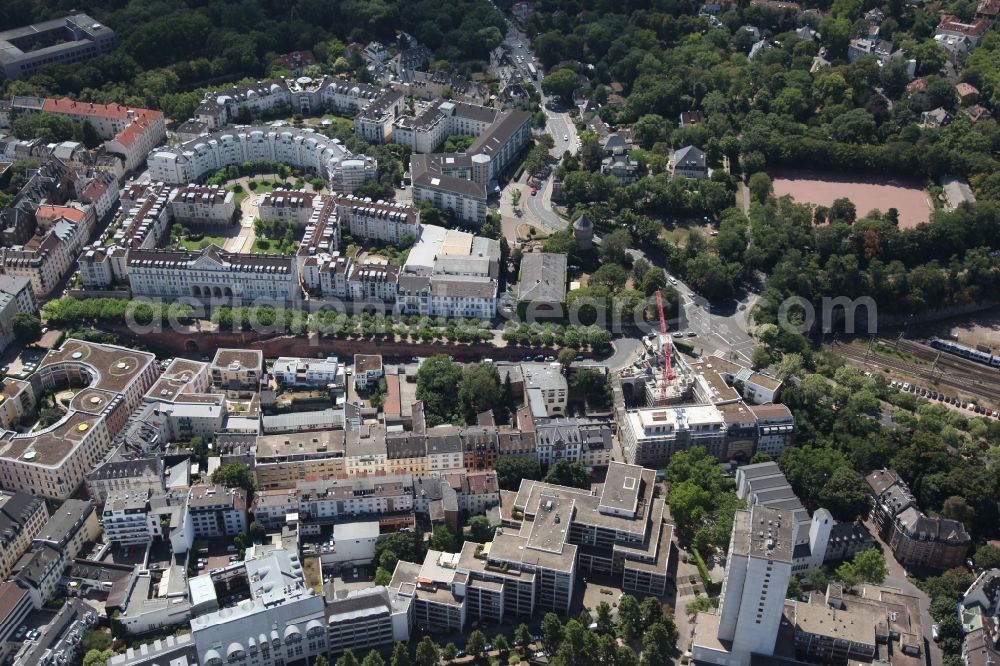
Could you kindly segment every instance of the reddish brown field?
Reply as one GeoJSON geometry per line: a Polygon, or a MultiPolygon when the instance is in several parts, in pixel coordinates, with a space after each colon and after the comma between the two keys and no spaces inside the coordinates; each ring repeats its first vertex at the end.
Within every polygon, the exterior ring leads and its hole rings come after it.
{"type": "Polygon", "coordinates": [[[910,228],[929,220],[933,205],[929,194],[915,181],[900,178],[857,176],[828,172],[777,170],[771,173],[775,196],[790,195],[796,202],[827,206],[839,198],[848,198],[855,204],[859,219],[873,209],[884,211],[894,207],[899,211],[899,228],[910,228]]]}

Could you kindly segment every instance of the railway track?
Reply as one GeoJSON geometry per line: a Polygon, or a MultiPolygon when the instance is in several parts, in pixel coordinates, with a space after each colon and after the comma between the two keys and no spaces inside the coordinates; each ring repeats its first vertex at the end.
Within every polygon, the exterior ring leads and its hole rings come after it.
{"type": "MultiPolygon", "coordinates": [[[[918,341],[908,340],[898,340],[898,349],[923,360],[936,361],[938,367],[947,368],[975,378],[985,383],[996,383],[1000,386],[1000,369],[995,368],[960,357],[931,347],[918,341]]],[[[883,345],[890,346],[897,345],[895,340],[880,339],[883,345]]]]}
{"type": "MultiPolygon", "coordinates": [[[[930,366],[924,366],[882,354],[874,350],[870,352],[848,345],[838,345],[834,347],[836,352],[850,360],[874,366],[887,368],[925,379],[929,383],[934,383],[940,386],[945,386],[986,398],[996,403],[1000,403],[1000,377],[995,375],[988,380],[976,374],[967,372],[964,366],[960,370],[952,366],[946,366],[939,361],[937,369],[932,371],[930,366]]],[[[890,341],[894,345],[896,341],[890,341]]],[[[919,358],[924,358],[915,354],[919,358]]]]}

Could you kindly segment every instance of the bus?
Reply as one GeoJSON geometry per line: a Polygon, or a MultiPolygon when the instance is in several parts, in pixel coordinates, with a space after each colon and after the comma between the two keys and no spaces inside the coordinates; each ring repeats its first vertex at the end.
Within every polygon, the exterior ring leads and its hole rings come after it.
{"type": "Polygon", "coordinates": [[[531,62],[527,65],[530,76],[534,80],[538,80],[538,75],[537,71],[535,67],[531,62]]]}

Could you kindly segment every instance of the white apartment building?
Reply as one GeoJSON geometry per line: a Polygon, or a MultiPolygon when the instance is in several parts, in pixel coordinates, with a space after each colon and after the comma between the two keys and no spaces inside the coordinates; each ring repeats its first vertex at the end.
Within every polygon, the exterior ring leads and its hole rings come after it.
{"type": "Polygon", "coordinates": [[[331,385],[343,388],[344,384],[344,369],[335,356],[331,356],[324,359],[313,359],[294,357],[279,357],[272,367],[272,373],[276,381],[283,386],[303,387],[326,387],[331,385]]]}
{"type": "Polygon", "coordinates": [[[169,202],[170,214],[174,221],[182,224],[197,226],[224,227],[234,223],[236,207],[233,193],[217,185],[206,186],[187,185],[176,189],[171,193],[169,202]]]}
{"type": "Polygon", "coordinates": [[[150,153],[148,160],[150,174],[153,179],[172,184],[181,184],[193,182],[230,165],[262,160],[280,162],[318,175],[326,179],[333,190],[350,192],[366,180],[377,176],[377,163],[373,159],[349,153],[340,143],[314,131],[289,128],[274,128],[267,126],[256,126],[216,132],[200,137],[174,148],[162,148],[150,153]]]}
{"type": "Polygon", "coordinates": [[[562,418],[542,420],[535,423],[535,452],[540,465],[547,468],[561,460],[581,463],[590,469],[607,467],[610,463],[613,444],[613,435],[610,425],[606,422],[590,422],[583,419],[562,418]]]}
{"type": "Polygon", "coordinates": [[[265,194],[260,200],[258,207],[259,218],[264,222],[278,221],[286,225],[297,229],[306,227],[312,217],[314,208],[321,196],[301,190],[289,190],[279,189],[265,194]]]}
{"type": "Polygon", "coordinates": [[[674,453],[696,446],[702,446],[710,453],[718,457],[724,449],[727,434],[725,418],[715,405],[686,405],[682,406],[650,407],[627,411],[622,426],[622,442],[625,459],[634,464],[653,466],[663,466],[674,453]]]}
{"type": "Polygon", "coordinates": [[[0,485],[8,489],[32,493],[52,499],[63,500],[72,494],[109,448],[113,438],[122,428],[146,391],[156,379],[158,370],[153,354],[115,346],[69,339],[59,348],[48,352],[31,378],[31,384],[45,390],[59,390],[71,385],[84,386],[69,403],[67,414],[57,422],[42,430],[20,434],[9,431],[0,433],[0,485]]]}
{"type": "Polygon", "coordinates": [[[354,383],[357,390],[365,390],[378,381],[384,374],[382,359],[381,355],[356,354],[354,358],[354,383]]]}
{"type": "Polygon", "coordinates": [[[226,349],[222,348],[217,350],[208,370],[213,385],[222,388],[232,388],[257,390],[263,377],[263,354],[260,350],[226,349]]]}
{"type": "Polygon", "coordinates": [[[197,299],[222,300],[264,301],[285,305],[297,302],[300,293],[293,259],[289,257],[229,253],[211,245],[200,252],[160,250],[134,250],[129,253],[127,261],[129,283],[134,296],[173,298],[186,297],[197,299]]]}
{"type": "Polygon", "coordinates": [[[107,541],[123,546],[142,545],[150,542],[157,532],[156,517],[149,509],[149,492],[145,490],[139,491],[122,491],[109,494],[106,500],[102,514],[102,523],[107,541]]]}
{"type": "Polygon", "coordinates": [[[492,108],[460,102],[439,99],[431,103],[422,113],[415,117],[408,117],[398,120],[393,130],[393,142],[408,146],[416,153],[432,153],[451,135],[481,136],[496,120],[500,112],[492,108]]]}
{"type": "Polygon", "coordinates": [[[713,664],[747,666],[753,654],[769,656],[773,654],[777,635],[782,621],[787,585],[792,573],[792,552],[794,548],[795,526],[791,515],[788,511],[757,505],[749,511],[736,511],[719,608],[716,613],[698,613],[691,651],[695,661],[713,664]]]}
{"type": "Polygon", "coordinates": [[[25,415],[33,412],[35,407],[35,395],[30,383],[5,376],[0,383],[0,428],[7,430],[11,430],[22,420],[25,415]]]}
{"type": "Polygon", "coordinates": [[[546,418],[564,416],[566,410],[568,395],[568,386],[566,378],[562,373],[562,367],[559,363],[547,364],[524,363],[521,366],[526,402],[531,409],[532,415],[536,418],[546,418]]]}

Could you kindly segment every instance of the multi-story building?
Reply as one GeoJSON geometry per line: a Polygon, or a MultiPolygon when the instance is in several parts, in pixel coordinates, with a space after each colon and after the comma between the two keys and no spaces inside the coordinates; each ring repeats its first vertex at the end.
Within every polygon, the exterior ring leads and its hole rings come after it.
{"type": "Polygon", "coordinates": [[[779,380],[717,355],[711,355],[691,364],[691,370],[695,380],[694,387],[699,399],[707,403],[719,404],[741,399],[753,404],[773,403],[778,397],[783,383],[779,380]]]}
{"type": "Polygon", "coordinates": [[[776,639],[782,622],[786,589],[792,574],[792,554],[795,535],[795,523],[789,511],[756,505],[749,511],[736,511],[718,612],[712,613],[698,613],[691,650],[694,660],[706,663],[748,665],[753,654],[769,656],[774,654],[776,639]]]}
{"type": "Polygon", "coordinates": [[[261,198],[258,205],[259,217],[263,222],[268,223],[276,221],[295,229],[305,228],[312,217],[314,207],[319,199],[319,195],[303,191],[299,191],[279,189],[266,193],[261,198]]]}
{"type": "Polygon", "coordinates": [[[96,541],[101,534],[101,527],[96,509],[90,502],[85,500],[70,499],[63,502],[34,537],[32,547],[37,548],[47,545],[62,553],[67,562],[72,562],[79,554],[85,544],[96,541]]]}
{"type": "Polygon", "coordinates": [[[466,623],[466,604],[463,598],[469,575],[458,570],[460,555],[429,549],[422,564],[403,561],[398,562],[389,586],[399,594],[410,599],[414,626],[422,633],[428,631],[449,633],[463,631],[466,623]]]}
{"type": "Polygon", "coordinates": [[[127,263],[128,278],[133,295],[163,298],[189,297],[195,299],[265,301],[281,304],[293,304],[299,299],[299,288],[293,258],[283,256],[228,253],[212,245],[199,252],[162,250],[133,250],[128,254],[127,263]]]}
{"type": "Polygon", "coordinates": [[[367,180],[375,178],[377,174],[377,161],[362,155],[353,155],[336,141],[314,131],[291,128],[274,128],[267,126],[253,126],[226,131],[217,131],[172,148],[160,148],[149,154],[148,161],[151,178],[156,180],[179,185],[198,181],[206,175],[235,164],[264,160],[283,163],[318,175],[327,180],[330,187],[338,191],[351,192],[367,180]]]}
{"type": "Polygon", "coordinates": [[[687,146],[673,151],[667,167],[671,177],[683,177],[702,180],[709,178],[709,170],[707,166],[707,159],[705,153],[695,146],[687,146]]]}
{"type": "Polygon", "coordinates": [[[568,396],[568,386],[566,378],[562,373],[562,367],[559,363],[549,364],[526,363],[521,366],[524,387],[525,401],[535,418],[555,418],[565,415],[568,396]]]}
{"type": "Polygon", "coordinates": [[[16,650],[17,642],[16,638],[18,629],[24,625],[25,621],[31,613],[37,609],[27,588],[13,580],[6,582],[0,582],[0,659],[6,660],[9,654],[16,650]]]}
{"type": "Polygon", "coordinates": [[[0,353],[14,340],[14,333],[11,323],[14,316],[20,313],[35,314],[39,309],[35,299],[31,280],[26,277],[19,277],[8,275],[0,275],[0,353]]]}
{"type": "Polygon", "coordinates": [[[382,359],[381,355],[356,354],[354,358],[354,383],[357,390],[366,390],[377,382],[384,374],[382,359]]]}
{"type": "Polygon", "coordinates": [[[235,219],[236,207],[233,193],[217,185],[207,186],[187,185],[176,189],[171,193],[169,203],[170,214],[175,221],[182,224],[203,227],[224,227],[232,224],[235,219]]]}
{"type": "Polygon", "coordinates": [[[606,421],[592,421],[585,419],[565,418],[559,419],[544,420],[535,424],[535,452],[540,465],[547,468],[560,460],[582,463],[590,470],[607,467],[610,463],[613,444],[613,435],[611,425],[606,421]]]}
{"type": "Polygon", "coordinates": [[[424,225],[399,274],[396,304],[402,313],[426,316],[461,317],[491,319],[496,316],[500,249],[497,241],[431,225],[424,225]]]}
{"type": "Polygon", "coordinates": [[[195,537],[212,539],[246,533],[248,525],[247,516],[247,492],[240,488],[227,488],[217,484],[191,487],[187,499],[187,506],[195,537]]]}
{"type": "MultiPolygon", "coordinates": [[[[412,154],[410,162],[414,204],[419,205],[426,201],[442,209],[452,210],[459,219],[479,224],[486,222],[488,186],[499,177],[530,140],[530,114],[522,111],[509,111],[502,114],[483,131],[466,153],[450,154],[412,154]]],[[[415,128],[401,132],[401,141],[413,136],[414,146],[420,133],[426,134],[429,145],[443,129],[435,130],[433,125],[423,130],[415,128]]],[[[448,120],[466,126],[471,134],[486,119],[486,113],[496,113],[490,110],[475,114],[476,118],[448,120]]],[[[458,108],[452,103],[442,103],[440,107],[445,117],[454,117],[458,108]]]]}
{"type": "Polygon", "coordinates": [[[344,369],[335,355],[324,359],[316,359],[285,357],[279,357],[272,367],[272,373],[276,382],[283,386],[300,387],[338,387],[343,391],[344,383],[344,369]]]}
{"type": "Polygon", "coordinates": [[[42,298],[48,296],[68,272],[84,244],[89,240],[94,228],[94,208],[90,206],[58,206],[45,204],[37,207],[35,214],[37,233],[26,244],[0,249],[0,267],[5,275],[29,278],[35,297],[42,298]]]}
{"type": "Polygon", "coordinates": [[[131,491],[112,492],[106,497],[102,517],[103,527],[106,539],[110,542],[124,546],[145,544],[151,541],[156,530],[153,520],[153,516],[149,510],[149,492],[145,490],[131,491]]]}
{"type": "Polygon", "coordinates": [[[42,529],[48,519],[48,512],[43,499],[21,492],[7,493],[0,490],[0,579],[6,580],[16,562],[30,547],[34,538],[42,529]]]}
{"type": "Polygon", "coordinates": [[[663,467],[674,453],[696,446],[701,446],[714,455],[721,457],[726,440],[726,422],[718,408],[713,405],[687,405],[643,408],[626,412],[622,430],[622,444],[626,460],[637,464],[663,467]]]}
{"type": "Polygon", "coordinates": [[[939,517],[929,517],[919,510],[915,499],[907,485],[895,471],[882,469],[874,471],[866,477],[874,502],[871,518],[879,529],[883,540],[891,547],[894,557],[901,563],[908,566],[923,566],[938,569],[949,569],[963,564],[972,544],[970,536],[961,522],[939,517]]]}
{"type": "Polygon", "coordinates": [[[300,480],[316,478],[334,478],[345,472],[345,434],[343,430],[325,430],[297,433],[263,435],[256,438],[254,468],[257,488],[262,490],[293,489],[300,480]]]}
{"type": "Polygon", "coordinates": [[[258,350],[228,349],[218,349],[209,367],[209,375],[213,386],[228,390],[258,390],[261,382],[264,377],[263,368],[263,353],[258,350]]]}
{"type": "Polygon", "coordinates": [[[34,74],[38,67],[50,63],[74,64],[83,62],[113,50],[115,42],[115,32],[86,14],[74,12],[67,16],[0,32],[0,65],[6,78],[13,79],[27,78],[34,74]]]}
{"type": "Polygon", "coordinates": [[[47,353],[30,379],[32,390],[37,392],[59,390],[68,386],[83,386],[69,402],[66,416],[44,429],[25,433],[3,432],[0,436],[0,485],[8,489],[27,492],[53,499],[65,500],[76,490],[90,471],[110,447],[112,440],[125,425],[130,415],[159,374],[153,354],[116,346],[82,341],[70,338],[60,347],[47,353]]]}

